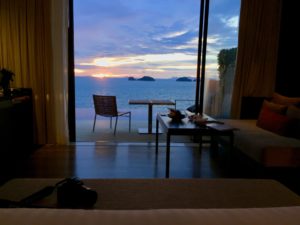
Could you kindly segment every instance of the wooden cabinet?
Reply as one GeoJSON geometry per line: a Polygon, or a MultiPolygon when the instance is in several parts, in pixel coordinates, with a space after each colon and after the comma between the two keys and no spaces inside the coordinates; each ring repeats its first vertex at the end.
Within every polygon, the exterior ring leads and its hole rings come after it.
{"type": "Polygon", "coordinates": [[[0,100],[0,154],[2,155],[15,156],[16,153],[20,156],[28,154],[33,148],[33,124],[32,101],[32,95],[30,89],[18,89],[15,95],[12,99],[6,100],[4,99],[0,100]]]}

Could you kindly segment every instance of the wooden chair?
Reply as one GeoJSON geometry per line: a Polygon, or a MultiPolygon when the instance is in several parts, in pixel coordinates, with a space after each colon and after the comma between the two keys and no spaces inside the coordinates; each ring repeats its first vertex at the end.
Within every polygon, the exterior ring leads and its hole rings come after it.
{"type": "Polygon", "coordinates": [[[129,117],[129,133],[131,130],[131,113],[130,111],[122,112],[118,111],[117,106],[116,96],[107,96],[97,95],[93,95],[94,106],[95,112],[93,128],[93,133],[95,128],[96,120],[97,115],[110,118],[110,128],[112,128],[112,118],[114,117],[116,118],[114,130],[114,136],[116,133],[116,129],[119,115],[120,116],[124,116],[129,117]]]}

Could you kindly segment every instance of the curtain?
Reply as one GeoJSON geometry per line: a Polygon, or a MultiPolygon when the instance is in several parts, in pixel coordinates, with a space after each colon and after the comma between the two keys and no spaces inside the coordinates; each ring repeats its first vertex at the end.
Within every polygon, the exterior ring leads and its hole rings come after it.
{"type": "Polygon", "coordinates": [[[7,68],[15,73],[14,81],[11,86],[14,87],[21,87],[32,88],[33,94],[33,100],[35,139],[35,144],[46,144],[50,143],[59,144],[63,144],[68,142],[67,118],[67,95],[65,94],[68,90],[66,81],[67,73],[67,67],[65,63],[67,52],[66,36],[67,30],[66,26],[67,22],[67,5],[65,0],[0,0],[0,67],[7,68]]]}
{"type": "Polygon", "coordinates": [[[69,14],[68,8],[69,8],[69,0],[52,0],[52,9],[51,13],[52,23],[52,50],[53,58],[52,63],[53,72],[51,85],[49,85],[50,91],[50,96],[52,96],[52,101],[50,107],[54,107],[53,108],[54,119],[53,117],[55,127],[54,128],[54,141],[59,144],[67,144],[69,141],[68,116],[68,36],[69,14]]]}
{"type": "Polygon", "coordinates": [[[236,68],[234,85],[232,97],[231,116],[233,118],[239,118],[240,116],[241,100],[243,96],[252,96],[256,97],[265,96],[271,96],[275,87],[277,56],[280,28],[281,0],[242,0],[240,13],[239,36],[236,68]]]}

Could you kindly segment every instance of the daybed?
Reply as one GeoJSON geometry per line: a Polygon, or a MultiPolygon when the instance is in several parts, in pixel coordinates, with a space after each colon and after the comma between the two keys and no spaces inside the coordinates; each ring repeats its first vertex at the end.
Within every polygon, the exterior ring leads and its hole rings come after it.
{"type": "Polygon", "coordinates": [[[244,119],[236,120],[226,119],[222,121],[231,126],[238,129],[234,132],[234,148],[265,167],[300,167],[300,107],[300,98],[289,98],[275,93],[270,101],[264,100],[257,119],[248,120],[244,119]]]}

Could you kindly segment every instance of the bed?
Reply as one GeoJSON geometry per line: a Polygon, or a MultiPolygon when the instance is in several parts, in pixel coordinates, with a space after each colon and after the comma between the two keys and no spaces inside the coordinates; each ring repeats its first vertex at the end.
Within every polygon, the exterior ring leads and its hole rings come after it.
{"type": "MultiPolygon", "coordinates": [[[[73,209],[59,208],[56,202],[55,193],[39,202],[40,206],[49,208],[0,208],[0,219],[1,225],[54,224],[82,224],[86,225],[103,224],[192,224],[228,224],[233,225],[256,224],[300,224],[300,197],[275,180],[259,179],[83,179],[85,185],[98,192],[98,200],[92,209],[73,209]]],[[[45,186],[54,184],[60,179],[14,179],[0,187],[0,197],[16,201],[45,186]]]]}

